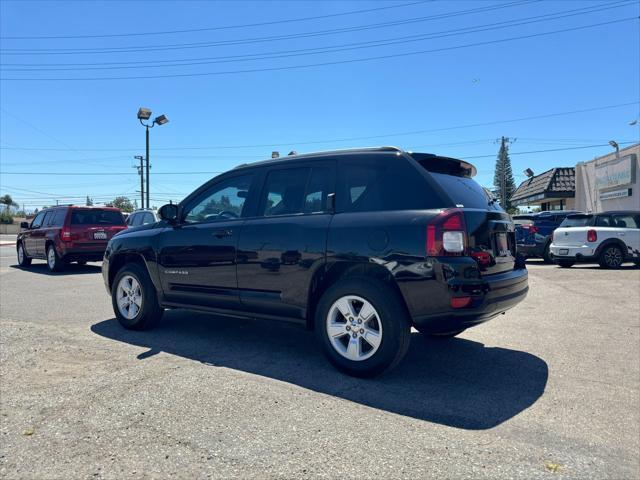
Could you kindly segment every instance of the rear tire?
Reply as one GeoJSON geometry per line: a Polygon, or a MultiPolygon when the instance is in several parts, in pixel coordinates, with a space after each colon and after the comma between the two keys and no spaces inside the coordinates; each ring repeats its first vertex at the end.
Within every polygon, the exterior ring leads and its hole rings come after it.
{"type": "Polygon", "coordinates": [[[394,368],[402,359],[406,353],[410,342],[410,324],[407,311],[399,295],[382,282],[363,277],[355,277],[340,281],[328,289],[321,298],[316,310],[315,327],[316,336],[327,358],[334,367],[347,374],[358,377],[372,377],[394,368]]]}
{"type": "Polygon", "coordinates": [[[572,267],[575,263],[575,261],[567,260],[560,260],[556,263],[562,268],[568,268],[572,267]]]}
{"type": "Polygon", "coordinates": [[[550,255],[550,241],[545,247],[543,254],[543,259],[544,263],[550,264],[554,262],[553,261],[550,255]]]}
{"type": "Polygon", "coordinates": [[[27,256],[22,243],[19,243],[17,247],[17,251],[18,263],[21,267],[25,267],[29,266],[33,262],[31,258],[27,256]]]}
{"type": "Polygon", "coordinates": [[[602,268],[613,269],[617,269],[621,266],[624,261],[624,256],[621,248],[616,245],[611,245],[604,248],[599,257],[599,264],[602,268]]]}
{"type": "Polygon", "coordinates": [[[59,272],[63,270],[65,266],[65,262],[58,254],[53,244],[49,244],[46,251],[47,255],[47,266],[50,272],[59,272]]]}
{"type": "Polygon", "coordinates": [[[153,328],[159,323],[164,311],[159,304],[155,288],[146,269],[139,264],[131,263],[124,265],[116,275],[111,289],[113,310],[120,324],[127,329],[136,330],[145,330],[153,328]]]}

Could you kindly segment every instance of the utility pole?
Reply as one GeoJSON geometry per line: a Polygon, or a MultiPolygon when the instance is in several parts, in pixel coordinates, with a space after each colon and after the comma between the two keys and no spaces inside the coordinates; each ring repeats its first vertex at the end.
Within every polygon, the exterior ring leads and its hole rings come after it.
{"type": "Polygon", "coordinates": [[[134,159],[139,160],[140,164],[136,167],[140,176],[140,182],[141,202],[141,208],[144,209],[145,207],[145,198],[144,175],[144,169],[143,162],[145,157],[139,155],[134,157],[134,159]]]}

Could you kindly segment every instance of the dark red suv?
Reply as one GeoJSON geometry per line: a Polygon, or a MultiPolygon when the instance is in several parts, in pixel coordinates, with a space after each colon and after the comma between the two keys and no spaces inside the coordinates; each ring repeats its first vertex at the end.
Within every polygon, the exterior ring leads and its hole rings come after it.
{"type": "Polygon", "coordinates": [[[101,261],[103,257],[108,241],[117,233],[126,229],[125,220],[119,209],[111,207],[88,207],[71,205],[55,207],[43,210],[37,214],[30,224],[24,221],[21,225],[22,230],[18,235],[16,245],[17,249],[18,263],[22,266],[29,266],[33,258],[46,260],[49,270],[58,271],[64,268],[65,264],[75,261],[81,264],[91,261],[101,261]]]}

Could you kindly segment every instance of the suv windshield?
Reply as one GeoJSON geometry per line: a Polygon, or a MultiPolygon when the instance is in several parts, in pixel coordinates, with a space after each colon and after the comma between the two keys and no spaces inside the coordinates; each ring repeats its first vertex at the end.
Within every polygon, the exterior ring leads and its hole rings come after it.
{"type": "Polygon", "coordinates": [[[71,216],[71,225],[123,225],[125,224],[123,216],[119,211],[94,209],[73,209],[71,216]]]}
{"type": "Polygon", "coordinates": [[[560,227],[576,227],[587,226],[592,217],[591,215],[581,215],[579,216],[570,216],[566,217],[560,225],[560,227]]]}

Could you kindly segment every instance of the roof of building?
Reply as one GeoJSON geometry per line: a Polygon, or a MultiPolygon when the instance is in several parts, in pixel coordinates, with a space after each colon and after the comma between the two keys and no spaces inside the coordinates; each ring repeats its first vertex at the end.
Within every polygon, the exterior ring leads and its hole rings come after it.
{"type": "Polygon", "coordinates": [[[545,194],[551,196],[555,193],[559,193],[566,194],[571,192],[575,192],[575,167],[557,167],[530,178],[521,183],[513,194],[510,199],[512,202],[518,200],[523,200],[536,195],[545,194]]]}

